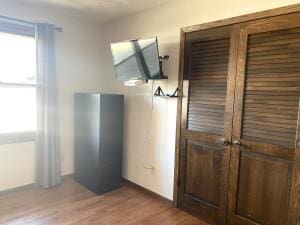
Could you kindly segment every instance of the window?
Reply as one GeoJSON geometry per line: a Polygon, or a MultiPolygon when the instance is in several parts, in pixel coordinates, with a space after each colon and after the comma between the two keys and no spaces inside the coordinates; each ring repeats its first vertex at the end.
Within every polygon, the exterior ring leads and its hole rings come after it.
{"type": "Polygon", "coordinates": [[[17,35],[13,34],[0,32],[0,94],[0,144],[8,142],[22,141],[25,139],[32,138],[35,131],[36,123],[36,101],[35,92],[36,78],[35,41],[34,37],[17,35]]]}

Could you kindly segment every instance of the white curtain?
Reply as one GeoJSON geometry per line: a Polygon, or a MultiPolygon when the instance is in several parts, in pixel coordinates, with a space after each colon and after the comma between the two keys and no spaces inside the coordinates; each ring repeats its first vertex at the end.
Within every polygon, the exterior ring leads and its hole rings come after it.
{"type": "Polygon", "coordinates": [[[57,185],[61,182],[61,171],[60,162],[58,118],[57,88],[55,66],[55,27],[50,24],[41,23],[36,25],[37,69],[37,128],[36,151],[36,185],[40,187],[47,188],[57,185]]]}

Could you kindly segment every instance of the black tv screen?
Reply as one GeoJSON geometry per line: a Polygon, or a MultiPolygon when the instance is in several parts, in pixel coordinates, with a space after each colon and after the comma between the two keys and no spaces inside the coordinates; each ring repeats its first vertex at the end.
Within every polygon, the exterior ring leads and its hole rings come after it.
{"type": "Polygon", "coordinates": [[[112,53],[118,81],[119,80],[126,81],[136,79],[142,79],[146,80],[157,79],[162,79],[162,75],[160,71],[159,57],[157,39],[156,37],[154,38],[133,40],[120,42],[111,44],[111,49],[112,53]]]}

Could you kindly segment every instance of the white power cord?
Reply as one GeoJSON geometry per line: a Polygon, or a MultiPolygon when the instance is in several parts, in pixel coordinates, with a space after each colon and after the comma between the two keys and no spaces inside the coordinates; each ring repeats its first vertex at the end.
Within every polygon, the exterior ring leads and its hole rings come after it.
{"type": "Polygon", "coordinates": [[[139,149],[139,161],[142,167],[147,170],[153,170],[155,169],[154,166],[148,166],[143,162],[142,155],[142,148],[144,145],[145,147],[149,137],[150,131],[152,120],[154,104],[154,80],[152,81],[151,96],[151,109],[146,131],[145,136],[144,136],[142,144],[139,149]]]}

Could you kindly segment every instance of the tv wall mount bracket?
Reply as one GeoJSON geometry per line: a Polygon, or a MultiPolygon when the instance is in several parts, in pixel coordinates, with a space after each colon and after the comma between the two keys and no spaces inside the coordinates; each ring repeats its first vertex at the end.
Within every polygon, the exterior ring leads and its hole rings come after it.
{"type": "Polygon", "coordinates": [[[159,56],[159,60],[160,72],[162,76],[162,79],[168,79],[168,76],[165,76],[163,72],[163,62],[169,59],[169,55],[162,55],[164,56],[159,56]]]}

